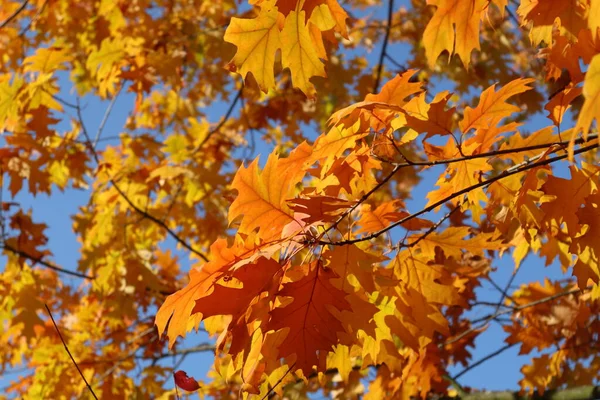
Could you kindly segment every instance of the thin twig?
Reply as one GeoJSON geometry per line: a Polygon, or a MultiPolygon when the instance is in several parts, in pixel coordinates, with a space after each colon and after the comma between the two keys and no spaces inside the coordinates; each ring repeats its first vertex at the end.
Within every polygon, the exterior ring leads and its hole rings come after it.
{"type": "Polygon", "coordinates": [[[44,92],[45,93],[52,97],[53,99],[57,101],[63,105],[72,109],[77,110],[78,106],[77,105],[67,101],[62,98],[61,97],[54,94],[45,89],[42,89],[44,92]]]}
{"type": "Polygon", "coordinates": [[[23,251],[15,249],[10,245],[5,243],[0,247],[17,255],[23,258],[25,258],[43,266],[58,272],[81,278],[90,280],[94,280],[95,277],[81,273],[69,270],[63,268],[50,263],[40,258],[35,257],[23,251]]]}
{"type": "Polygon", "coordinates": [[[508,344],[489,354],[472,364],[465,368],[460,372],[453,376],[452,379],[455,380],[469,371],[485,362],[507,350],[515,346],[518,343],[511,343],[513,344],[508,344]]]}
{"type": "MultiPolygon", "coordinates": [[[[321,239],[317,242],[322,245],[344,245],[367,241],[371,240],[398,226],[403,224],[421,215],[429,212],[451,200],[478,188],[486,187],[495,182],[519,173],[524,172],[537,167],[550,164],[567,158],[568,154],[558,156],[537,161],[547,153],[545,151],[537,156],[531,158],[504,171],[500,174],[491,178],[484,180],[453,193],[440,200],[385,227],[380,230],[359,238],[334,242],[324,241],[321,239]]],[[[574,151],[574,155],[581,154],[599,147],[600,144],[596,143],[579,149],[574,151]]]]}
{"type": "Polygon", "coordinates": [[[377,93],[381,79],[381,74],[382,76],[384,58],[386,54],[386,50],[389,42],[389,38],[392,25],[393,12],[394,4],[394,0],[389,0],[388,5],[388,12],[386,30],[383,42],[381,53],[379,58],[376,78],[373,90],[373,93],[377,93]]]}
{"type": "Polygon", "coordinates": [[[30,29],[33,24],[39,17],[44,11],[47,5],[48,1],[49,0],[45,0],[41,7],[38,10],[35,15],[31,18],[30,19],[29,23],[19,32],[19,36],[23,35],[30,29]]]}
{"type": "MultiPolygon", "coordinates": [[[[119,359],[115,360],[115,364],[110,368],[102,375],[98,379],[95,385],[99,385],[110,375],[115,371],[122,362],[130,358],[135,358],[135,353],[143,347],[142,344],[138,344],[136,347],[125,356],[119,359]]],[[[150,333],[155,332],[154,328],[150,328],[144,331],[143,331],[135,337],[130,341],[132,343],[142,338],[150,333]]]]}
{"type": "Polygon", "coordinates": [[[57,325],[49,308],[47,304],[44,305],[59,336],[65,349],[72,361],[80,375],[94,399],[98,400],[98,398],[82,372],[70,351],[57,325]]]}
{"type": "Polygon", "coordinates": [[[442,217],[439,221],[434,224],[416,240],[409,244],[405,244],[404,241],[400,242],[397,246],[397,249],[414,247],[432,233],[445,221],[455,212],[461,207],[460,201],[456,206],[442,217]]]}
{"type": "Polygon", "coordinates": [[[407,70],[408,69],[405,65],[401,64],[388,54],[386,52],[385,57],[387,59],[401,71],[403,72],[407,70]]]}
{"type": "Polygon", "coordinates": [[[203,343],[196,346],[169,352],[157,356],[147,357],[143,357],[143,359],[150,359],[157,360],[178,355],[186,356],[186,355],[195,353],[215,351],[215,345],[211,343],[203,343]]]}
{"type": "Polygon", "coordinates": [[[518,272],[520,268],[515,270],[514,270],[510,278],[501,293],[501,297],[496,307],[494,312],[498,312],[505,299],[508,295],[507,293],[515,279],[518,272]]]}
{"type": "Polygon", "coordinates": [[[369,191],[366,193],[357,201],[334,221],[332,225],[325,229],[323,233],[319,237],[319,241],[331,230],[335,228],[340,222],[365,201],[374,193],[391,179],[402,167],[397,164],[385,178],[369,191]]]}
{"type": "Polygon", "coordinates": [[[465,331],[442,344],[439,346],[442,346],[454,343],[471,333],[483,327],[490,321],[502,315],[515,313],[524,309],[528,308],[554,300],[561,297],[586,291],[591,289],[592,285],[588,287],[581,289],[578,288],[555,294],[526,304],[509,309],[501,310],[478,319],[471,322],[473,326],[465,331]],[[478,325],[481,321],[483,324],[478,325]]]}
{"type": "MultiPolygon", "coordinates": [[[[134,210],[143,217],[148,219],[161,227],[175,240],[185,248],[205,261],[208,261],[208,257],[204,254],[189,244],[162,221],[154,216],[143,210],[133,203],[131,199],[127,195],[118,185],[112,176],[108,178],[110,182],[119,194],[128,204],[134,210]]],[[[95,161],[99,166],[100,162],[98,154],[93,146],[93,143],[84,123],[79,102],[79,98],[77,98],[76,110],[79,122],[83,133],[85,137],[89,148],[95,161]]]]}
{"type": "Polygon", "coordinates": [[[275,394],[274,390],[283,380],[292,369],[295,365],[296,363],[294,362],[288,369],[286,372],[273,386],[261,400],[264,400],[271,397],[271,394],[275,394]]]}
{"type": "Polygon", "coordinates": [[[242,82],[242,85],[238,91],[236,95],[225,114],[223,118],[216,127],[211,130],[192,152],[195,153],[199,151],[210,138],[216,133],[220,131],[220,130],[228,120],[241,97],[244,87],[242,82]]]}
{"type": "MultiPolygon", "coordinates": [[[[378,159],[391,165],[404,167],[413,166],[424,166],[428,167],[441,165],[445,165],[482,158],[489,158],[506,154],[514,154],[534,150],[547,149],[553,146],[565,146],[569,144],[570,140],[562,141],[549,143],[532,145],[510,149],[505,149],[463,156],[449,159],[428,161],[417,161],[395,162],[381,158],[378,159]]],[[[587,140],[580,138],[574,141],[575,145],[586,143],[598,138],[598,134],[593,134],[588,136],[587,140]]]]}
{"type": "Polygon", "coordinates": [[[103,130],[107,122],[116,101],[122,89],[122,86],[120,86],[116,93],[115,93],[110,101],[101,121],[98,127],[94,141],[92,145],[95,150],[103,130]]]}
{"type": "Polygon", "coordinates": [[[25,0],[6,20],[1,23],[0,24],[0,29],[4,28],[6,26],[16,18],[26,7],[29,2],[29,0],[25,0]]]}
{"type": "MultiPolygon", "coordinates": [[[[502,288],[491,279],[492,278],[488,276],[487,279],[487,281],[491,283],[494,288],[500,293],[503,293],[502,288]]],[[[516,302],[514,300],[507,292],[506,297],[514,303],[516,302]]]]}

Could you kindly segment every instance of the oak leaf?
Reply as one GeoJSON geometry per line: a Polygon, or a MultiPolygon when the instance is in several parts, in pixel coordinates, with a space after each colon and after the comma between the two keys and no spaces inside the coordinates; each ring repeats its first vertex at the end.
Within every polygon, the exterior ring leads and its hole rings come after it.
{"type": "Polygon", "coordinates": [[[587,70],[583,88],[583,93],[585,100],[584,104],[580,112],[576,127],[573,133],[575,134],[582,130],[583,136],[586,140],[590,131],[590,127],[595,118],[597,127],[600,126],[600,107],[597,106],[600,104],[600,54],[595,56],[594,56],[587,70]]]}
{"type": "Polygon", "coordinates": [[[250,234],[257,229],[261,239],[265,241],[279,239],[284,227],[295,221],[293,217],[293,212],[286,201],[293,198],[296,190],[295,186],[301,181],[305,173],[303,168],[304,164],[310,157],[310,147],[305,143],[291,153],[289,157],[280,159],[277,155],[271,154],[263,170],[259,173],[258,159],[254,160],[247,168],[243,166],[237,172],[231,186],[238,191],[238,195],[229,209],[229,223],[243,215],[237,232],[245,234],[250,234]]]}
{"type": "MultiPolygon", "coordinates": [[[[307,23],[305,20],[306,11],[300,10],[298,6],[296,10],[292,11],[287,15],[281,35],[282,41],[284,45],[282,49],[282,66],[290,69],[293,84],[303,92],[311,99],[315,98],[316,91],[312,83],[310,83],[310,78],[314,76],[326,77],[324,65],[320,58],[327,55],[322,54],[318,54],[317,50],[322,44],[322,40],[319,29],[316,36],[311,35],[311,32],[316,33],[309,28],[313,24],[312,19],[315,14],[313,14],[307,23]]],[[[303,3],[303,0],[299,0],[299,5],[303,3]]]]}
{"type": "Polygon", "coordinates": [[[160,336],[165,330],[169,339],[169,347],[173,345],[178,336],[183,336],[200,322],[205,316],[220,315],[231,315],[239,313],[244,302],[250,300],[254,296],[243,291],[239,291],[239,287],[252,287],[251,293],[260,291],[267,282],[269,273],[274,272],[274,263],[267,261],[256,261],[263,264],[266,268],[255,274],[252,270],[252,261],[251,255],[256,254],[260,257],[261,253],[253,244],[253,238],[249,238],[246,242],[237,241],[233,246],[228,247],[226,240],[222,239],[215,242],[211,247],[212,260],[198,268],[191,269],[189,275],[189,283],[183,288],[168,297],[157,312],[155,320],[160,336]],[[212,295],[212,298],[224,295],[232,295],[235,301],[206,302],[200,299],[212,295]],[[245,283],[240,278],[246,279],[253,274],[264,283],[254,281],[245,283]],[[251,265],[242,269],[236,274],[241,277],[237,279],[235,270],[247,264],[251,265]]]}
{"type": "Polygon", "coordinates": [[[282,47],[280,28],[283,23],[283,19],[273,1],[261,2],[261,9],[257,17],[253,19],[232,18],[230,24],[225,33],[224,40],[237,46],[237,52],[228,65],[229,70],[238,71],[245,79],[250,72],[264,93],[275,87],[274,70],[275,54],[282,47]]]}
{"type": "Polygon", "coordinates": [[[541,188],[545,195],[541,199],[541,209],[546,214],[544,218],[546,222],[555,221],[560,224],[564,222],[570,235],[574,237],[578,231],[579,233],[581,222],[577,216],[577,212],[587,196],[598,189],[598,174],[600,174],[600,168],[584,163],[580,169],[575,166],[569,166],[571,176],[570,180],[553,176],[549,176],[547,180],[541,188]],[[561,195],[568,192],[568,196],[561,195]]]}
{"type": "Polygon", "coordinates": [[[459,127],[463,133],[467,133],[470,129],[477,128],[486,128],[490,125],[491,121],[506,117],[515,112],[520,111],[519,107],[507,103],[508,98],[532,89],[528,84],[534,82],[534,79],[528,78],[522,78],[511,81],[496,92],[494,91],[495,85],[488,88],[483,92],[476,108],[466,107],[464,114],[464,118],[459,123],[459,127]]]}
{"type": "Polygon", "coordinates": [[[557,94],[548,102],[544,108],[549,112],[548,116],[556,126],[560,126],[564,115],[569,108],[574,99],[581,95],[582,89],[575,86],[571,83],[557,94]]]}
{"type": "Polygon", "coordinates": [[[315,365],[319,371],[325,367],[326,355],[338,342],[338,334],[345,332],[342,323],[334,316],[333,312],[345,310],[350,311],[350,304],[344,299],[345,293],[331,284],[329,280],[337,278],[337,274],[331,269],[323,267],[321,261],[302,266],[304,275],[300,280],[284,284],[282,288],[276,295],[283,297],[291,297],[293,301],[285,306],[276,308],[271,314],[271,320],[268,325],[269,330],[283,330],[286,337],[279,348],[279,356],[287,358],[295,354],[294,366],[308,376],[315,365]]]}
{"type": "Polygon", "coordinates": [[[479,39],[479,27],[482,13],[486,4],[486,0],[429,0],[428,4],[438,7],[423,34],[423,42],[429,66],[433,67],[438,57],[443,51],[448,51],[449,57],[457,53],[464,65],[469,65],[472,50],[480,48],[479,39]]]}

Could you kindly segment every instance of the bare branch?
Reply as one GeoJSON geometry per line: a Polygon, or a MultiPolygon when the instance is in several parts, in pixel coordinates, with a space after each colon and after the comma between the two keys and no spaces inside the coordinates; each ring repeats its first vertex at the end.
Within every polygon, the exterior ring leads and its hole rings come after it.
{"type": "Polygon", "coordinates": [[[225,114],[223,118],[216,127],[211,130],[192,152],[195,153],[199,151],[210,138],[215,134],[220,131],[220,130],[228,120],[241,97],[244,87],[243,82],[236,95],[225,114]]]}
{"type": "Polygon", "coordinates": [[[434,224],[415,241],[405,245],[404,240],[397,245],[397,249],[412,247],[416,246],[419,242],[423,240],[434,231],[455,212],[460,209],[461,203],[459,202],[454,208],[443,216],[438,222],[434,224]]]}
{"type": "Polygon", "coordinates": [[[381,79],[383,68],[384,59],[389,41],[389,38],[392,25],[392,21],[394,4],[394,0],[388,0],[388,12],[386,30],[382,46],[382,48],[378,63],[376,79],[374,84],[373,93],[377,93],[381,79]]]}
{"type": "Polygon", "coordinates": [[[460,372],[451,378],[455,380],[461,376],[478,366],[507,350],[515,346],[518,343],[511,343],[513,344],[508,344],[489,354],[472,364],[467,367],[460,372]]]}
{"type": "Polygon", "coordinates": [[[4,28],[6,26],[14,20],[26,7],[29,2],[29,0],[25,0],[6,20],[1,23],[0,24],[0,29],[4,28]]]}
{"type": "MultiPolygon", "coordinates": [[[[558,156],[537,161],[547,153],[543,152],[538,155],[511,167],[500,174],[491,178],[479,182],[456,192],[428,206],[397,221],[378,231],[362,237],[353,239],[342,240],[335,242],[331,242],[319,240],[318,243],[324,245],[343,245],[356,243],[371,240],[394,228],[407,222],[421,215],[429,212],[451,200],[478,188],[486,187],[495,182],[516,174],[541,166],[550,164],[567,158],[568,154],[558,156]]],[[[574,155],[581,154],[599,147],[600,145],[597,143],[580,148],[574,151],[574,155]]],[[[565,147],[561,147],[549,152],[553,153],[565,147]]]]}
{"type": "Polygon", "coordinates": [[[59,336],[62,343],[65,349],[72,361],[86,385],[88,389],[94,398],[94,399],[98,400],[98,398],[94,392],[92,388],[85,377],[67,346],[61,333],[47,304],[44,305],[59,336]]]}
{"type": "Polygon", "coordinates": [[[95,279],[95,277],[74,271],[68,270],[43,260],[43,259],[35,257],[23,251],[14,248],[8,244],[4,243],[0,247],[17,255],[23,258],[25,258],[43,266],[58,272],[85,279],[91,280],[95,279]]]}
{"type": "MultiPolygon", "coordinates": [[[[118,185],[114,179],[110,176],[109,180],[115,189],[119,194],[128,204],[134,210],[143,217],[148,219],[161,227],[175,240],[185,248],[205,261],[208,261],[208,257],[188,243],[169,227],[168,227],[166,223],[135,205],[127,195],[118,185]]],[[[97,152],[94,147],[93,143],[84,123],[78,98],[76,109],[79,121],[89,149],[97,164],[100,164],[100,160],[97,152]]]]}
{"type": "Polygon", "coordinates": [[[503,310],[499,310],[493,313],[478,319],[472,321],[472,327],[442,344],[440,346],[451,344],[458,341],[469,334],[483,327],[490,321],[502,315],[515,313],[524,309],[528,308],[554,300],[558,298],[573,294],[581,293],[585,291],[590,290],[592,286],[581,289],[578,288],[555,294],[523,305],[503,310]]]}
{"type": "Polygon", "coordinates": [[[122,86],[120,86],[116,93],[115,93],[110,101],[108,106],[104,113],[103,118],[97,130],[96,135],[94,141],[92,145],[94,149],[95,149],[100,139],[101,135],[110,115],[118,97],[122,89],[122,86]]]}
{"type": "Polygon", "coordinates": [[[215,352],[215,345],[211,343],[202,343],[202,344],[192,347],[181,349],[175,351],[171,351],[157,356],[145,357],[134,357],[137,359],[153,360],[157,360],[178,355],[185,355],[202,352],[215,352]]]}
{"type": "MultiPolygon", "coordinates": [[[[553,146],[566,146],[570,143],[569,139],[565,141],[560,141],[551,143],[539,144],[509,149],[497,150],[488,152],[469,155],[448,159],[428,161],[407,161],[401,163],[379,158],[382,161],[392,165],[398,165],[403,167],[408,166],[431,166],[444,165],[481,158],[490,158],[496,156],[507,154],[514,154],[534,150],[547,149],[553,146]]],[[[598,138],[598,134],[590,134],[587,139],[580,138],[574,141],[575,145],[586,143],[598,138]]]]}

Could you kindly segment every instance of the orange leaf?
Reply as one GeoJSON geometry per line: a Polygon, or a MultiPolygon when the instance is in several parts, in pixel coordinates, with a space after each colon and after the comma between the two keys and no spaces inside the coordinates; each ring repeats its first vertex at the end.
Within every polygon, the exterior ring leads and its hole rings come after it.
{"type": "Polygon", "coordinates": [[[472,49],[480,49],[479,38],[479,28],[482,11],[487,4],[487,0],[429,0],[428,4],[436,6],[437,10],[428,24],[423,34],[423,42],[429,66],[433,67],[439,55],[444,51],[448,51],[449,55],[458,54],[464,65],[469,65],[472,49]]]}
{"type": "Polygon", "coordinates": [[[561,123],[564,115],[571,105],[572,101],[576,98],[582,93],[582,89],[573,85],[571,82],[570,84],[557,94],[546,104],[545,109],[549,112],[548,116],[553,122],[558,127],[561,123]]]}
{"type": "MultiPolygon", "coordinates": [[[[374,211],[368,203],[361,208],[361,214],[359,222],[360,227],[355,234],[366,233],[373,233],[385,228],[391,223],[396,222],[410,215],[405,211],[396,211],[404,206],[400,200],[392,200],[379,205],[374,211]]],[[[408,230],[418,230],[432,226],[433,222],[419,218],[413,218],[400,226],[408,230]]]]}
{"type": "Polygon", "coordinates": [[[323,258],[330,261],[326,266],[334,270],[336,274],[340,277],[341,284],[334,285],[342,290],[348,291],[345,287],[348,287],[347,282],[354,283],[354,286],[358,286],[365,291],[370,293],[375,291],[374,279],[374,269],[376,263],[384,260],[386,258],[368,253],[361,249],[355,244],[350,245],[336,246],[332,250],[324,253],[323,258]],[[355,280],[349,279],[351,275],[355,280]]]}
{"type": "Polygon", "coordinates": [[[579,231],[581,222],[577,216],[577,212],[586,197],[598,188],[597,180],[600,173],[600,168],[584,163],[580,169],[573,165],[569,167],[571,174],[571,179],[565,179],[553,176],[549,176],[546,182],[541,189],[545,194],[541,199],[542,204],[541,208],[545,213],[545,221],[549,222],[554,219],[558,225],[565,224],[570,236],[574,236],[579,231]],[[563,195],[568,192],[567,196],[563,195]]]}
{"type": "Polygon", "coordinates": [[[343,333],[344,329],[341,322],[335,318],[332,312],[346,310],[350,311],[350,305],[344,298],[346,294],[332,285],[330,280],[338,277],[332,269],[323,267],[320,261],[301,267],[305,275],[298,281],[285,284],[278,295],[293,298],[292,302],[284,307],[276,308],[271,314],[271,320],[268,326],[268,330],[284,330],[286,337],[279,349],[280,357],[288,357],[295,355],[295,368],[302,370],[305,376],[309,375],[315,365],[320,370],[325,368],[326,355],[338,342],[338,333],[343,333]]]}
{"type": "MultiPolygon", "coordinates": [[[[226,314],[232,314],[240,309],[242,300],[246,300],[247,294],[235,292],[234,302],[230,303],[228,301],[208,307],[201,301],[199,307],[196,301],[204,297],[211,296],[214,292],[231,294],[232,289],[225,287],[228,276],[235,275],[235,272],[229,272],[237,266],[248,263],[248,256],[258,252],[249,239],[246,243],[237,242],[231,247],[227,247],[227,241],[219,238],[211,247],[211,261],[198,268],[193,268],[189,274],[189,283],[182,289],[169,296],[161,306],[156,315],[155,321],[160,336],[166,329],[169,340],[169,347],[173,345],[178,336],[183,336],[200,322],[205,316],[200,313],[205,312],[209,315],[226,314]]],[[[268,275],[273,269],[273,264],[265,261],[268,268],[257,275],[266,281],[268,277],[263,272],[268,275]]],[[[246,283],[254,290],[258,290],[259,282],[246,283]]],[[[248,274],[248,269],[243,269],[239,274],[242,278],[246,278],[248,274]]]]}
{"type": "Polygon", "coordinates": [[[511,97],[532,89],[526,85],[531,83],[535,80],[530,78],[525,79],[521,78],[512,81],[505,85],[499,91],[494,92],[495,85],[491,86],[482,93],[478,106],[474,109],[469,107],[465,109],[463,120],[458,124],[463,133],[467,133],[470,129],[479,128],[487,128],[492,120],[508,117],[512,113],[519,111],[519,107],[507,103],[506,101],[511,97]]]}
{"type": "Polygon", "coordinates": [[[288,201],[290,208],[296,212],[295,218],[301,220],[307,224],[333,222],[338,219],[341,214],[353,205],[351,202],[334,197],[324,196],[312,196],[308,198],[299,198],[288,201]]]}
{"type": "Polygon", "coordinates": [[[310,146],[304,143],[291,153],[288,158],[280,159],[274,154],[270,155],[263,171],[259,173],[258,159],[254,160],[247,168],[241,166],[232,183],[232,188],[238,190],[238,195],[229,210],[229,223],[242,215],[238,233],[249,234],[258,229],[259,238],[265,241],[279,239],[284,227],[294,221],[293,212],[287,204],[287,200],[293,198],[296,190],[295,185],[301,181],[305,173],[303,167],[304,163],[310,155],[310,146]]]}

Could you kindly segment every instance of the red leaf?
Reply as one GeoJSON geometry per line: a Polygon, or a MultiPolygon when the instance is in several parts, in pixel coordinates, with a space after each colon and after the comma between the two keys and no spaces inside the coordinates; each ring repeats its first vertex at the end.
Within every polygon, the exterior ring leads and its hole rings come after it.
{"type": "Polygon", "coordinates": [[[174,373],[174,379],[177,386],[184,390],[189,391],[197,391],[200,387],[197,381],[193,378],[188,376],[186,372],[180,370],[174,373]]]}

